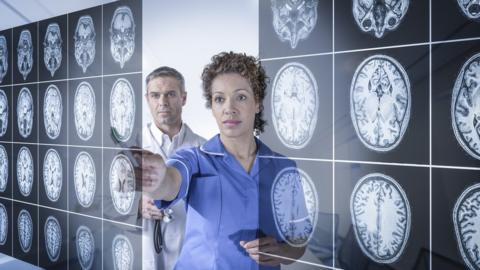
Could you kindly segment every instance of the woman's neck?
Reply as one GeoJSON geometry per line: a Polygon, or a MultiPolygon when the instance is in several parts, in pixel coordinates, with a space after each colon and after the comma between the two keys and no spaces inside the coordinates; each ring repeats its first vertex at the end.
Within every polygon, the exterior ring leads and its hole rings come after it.
{"type": "Polygon", "coordinates": [[[224,136],[220,135],[220,139],[224,146],[226,150],[236,158],[241,164],[246,171],[249,172],[253,164],[256,155],[257,147],[255,139],[253,135],[249,136],[245,136],[244,138],[239,137],[231,138],[224,136]]]}

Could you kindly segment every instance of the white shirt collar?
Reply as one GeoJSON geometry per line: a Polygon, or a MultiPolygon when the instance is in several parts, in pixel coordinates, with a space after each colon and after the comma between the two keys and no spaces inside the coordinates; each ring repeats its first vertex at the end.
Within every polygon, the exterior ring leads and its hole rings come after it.
{"type": "MultiPolygon", "coordinates": [[[[164,140],[169,140],[169,138],[167,134],[162,131],[156,126],[154,122],[153,121],[150,125],[150,129],[152,133],[154,138],[158,140],[159,145],[163,147],[164,143],[164,140]]],[[[186,134],[186,126],[187,125],[182,122],[180,131],[175,135],[173,137],[171,143],[178,141],[178,145],[182,144],[186,134]]]]}

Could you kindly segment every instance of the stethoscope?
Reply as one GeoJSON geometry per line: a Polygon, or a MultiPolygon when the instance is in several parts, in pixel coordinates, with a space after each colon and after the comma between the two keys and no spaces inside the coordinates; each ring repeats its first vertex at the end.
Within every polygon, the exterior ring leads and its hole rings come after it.
{"type": "Polygon", "coordinates": [[[162,215],[163,213],[163,218],[160,220],[155,220],[154,229],[154,235],[153,239],[154,243],[154,247],[157,254],[160,254],[163,248],[163,237],[161,229],[161,222],[168,223],[170,223],[173,219],[173,210],[169,208],[165,209],[161,209],[162,215]]]}

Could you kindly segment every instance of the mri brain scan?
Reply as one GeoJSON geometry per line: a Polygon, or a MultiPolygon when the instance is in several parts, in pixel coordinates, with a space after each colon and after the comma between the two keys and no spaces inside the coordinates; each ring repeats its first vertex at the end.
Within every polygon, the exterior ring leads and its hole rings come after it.
{"type": "Polygon", "coordinates": [[[57,86],[53,85],[49,85],[45,93],[43,110],[44,118],[44,124],[47,136],[51,139],[56,139],[59,135],[61,130],[62,120],[63,107],[62,102],[62,98],[59,90],[57,86]]]}
{"type": "Polygon", "coordinates": [[[2,83],[3,79],[5,76],[8,70],[8,47],[6,38],[2,35],[0,35],[0,83],[2,83]]]}
{"type": "Polygon", "coordinates": [[[480,159],[480,89],[479,85],[480,79],[480,54],[477,54],[467,60],[460,71],[455,83],[453,90],[451,108],[452,125],[456,139],[461,146],[468,154],[477,159],[480,159]]]}
{"type": "Polygon", "coordinates": [[[110,190],[113,203],[114,207],[119,214],[126,215],[130,212],[134,201],[135,195],[135,176],[133,166],[128,158],[122,154],[118,154],[113,160],[111,165],[109,177],[110,185],[110,190]]]}
{"type": "Polygon", "coordinates": [[[61,193],[63,177],[62,176],[62,165],[60,157],[57,151],[53,149],[49,149],[46,154],[44,159],[43,168],[43,178],[45,190],[47,196],[50,201],[54,202],[58,201],[61,193]]]}
{"type": "Polygon", "coordinates": [[[123,78],[121,78],[116,80],[112,88],[110,99],[110,121],[112,130],[115,137],[118,141],[123,142],[127,141],[131,136],[133,130],[135,118],[135,97],[132,86],[129,81],[123,78]]]}
{"type": "Polygon", "coordinates": [[[91,156],[86,152],[82,151],[77,155],[74,166],[74,183],[75,191],[79,204],[85,208],[90,207],[93,202],[94,197],[96,188],[96,174],[95,165],[93,160],[91,156]]]}
{"type": "Polygon", "coordinates": [[[76,131],[79,138],[85,141],[90,139],[92,137],[95,125],[96,106],[95,99],[95,95],[92,87],[89,83],[84,81],[79,84],[76,90],[74,100],[74,115],[76,131]]]}
{"type": "Polygon", "coordinates": [[[374,34],[378,38],[382,38],[387,32],[395,30],[400,24],[407,12],[409,6],[410,0],[353,0],[353,7],[352,9],[354,18],[361,31],[374,34]]]}
{"type": "Polygon", "coordinates": [[[373,173],[365,176],[358,181],[352,193],[350,201],[350,209],[354,231],[358,243],[363,253],[377,263],[392,263],[398,260],[402,253],[406,245],[409,236],[411,223],[411,212],[408,199],[402,187],[392,178],[386,175],[378,173],[373,173]]]}
{"type": "Polygon", "coordinates": [[[8,126],[9,110],[7,97],[5,93],[1,88],[0,91],[0,137],[4,136],[6,133],[8,126]]]}
{"type": "Polygon", "coordinates": [[[2,245],[2,246],[6,244],[7,238],[9,233],[8,228],[8,214],[7,210],[3,204],[1,202],[0,204],[0,245],[2,245]]]}
{"type": "Polygon", "coordinates": [[[119,63],[121,68],[123,68],[126,62],[129,61],[133,54],[135,49],[135,24],[132,12],[130,8],[126,6],[121,6],[116,9],[113,15],[110,27],[110,48],[111,54],[114,60],[119,63]]]}
{"type": "Polygon", "coordinates": [[[49,216],[46,221],[44,226],[44,230],[45,242],[47,254],[51,262],[55,262],[59,259],[62,243],[62,234],[60,225],[57,219],[53,216],[49,216]]]}
{"type": "Polygon", "coordinates": [[[91,231],[88,227],[82,225],[77,229],[76,236],[76,244],[77,254],[78,260],[82,270],[90,270],[92,267],[94,259],[95,247],[95,240],[91,231]]]}
{"type": "Polygon", "coordinates": [[[27,138],[31,134],[33,126],[34,108],[33,102],[33,98],[29,89],[25,87],[23,87],[20,92],[18,97],[17,104],[17,120],[19,132],[23,138],[27,138]]]}
{"type": "Polygon", "coordinates": [[[350,111],[353,124],[357,135],[361,142],[368,148],[375,151],[383,152],[391,150],[400,143],[407,128],[410,117],[411,99],[411,92],[409,80],[407,74],[401,65],[393,58],[383,55],[375,55],[366,59],[358,66],[353,78],[350,91],[350,111]]]}
{"type": "Polygon", "coordinates": [[[282,42],[288,42],[291,48],[295,49],[301,39],[302,40],[307,39],[317,23],[317,10],[318,0],[271,0],[271,6],[273,14],[273,27],[277,35],[282,42]]]}
{"type": "Polygon", "coordinates": [[[311,238],[317,221],[318,203],[318,197],[314,183],[306,173],[294,167],[288,167],[278,173],[274,181],[271,192],[271,197],[275,223],[283,239],[289,244],[296,247],[305,246],[311,238]]]}
{"type": "Polygon", "coordinates": [[[17,220],[18,238],[20,245],[21,248],[24,253],[28,253],[30,251],[32,243],[33,235],[33,224],[32,219],[28,211],[22,209],[19,214],[17,220]]]}
{"type": "Polygon", "coordinates": [[[0,145],[0,192],[5,192],[7,186],[8,180],[8,170],[9,172],[8,165],[8,154],[5,147],[2,145],[0,145]]]}
{"type": "Polygon", "coordinates": [[[133,264],[134,258],[133,249],[131,244],[128,238],[123,235],[116,235],[112,243],[112,251],[114,267],[115,270],[129,270],[133,269],[133,264]]]}
{"type": "Polygon", "coordinates": [[[472,19],[476,20],[480,18],[480,2],[477,0],[457,0],[457,2],[464,15],[470,19],[472,19]]]}
{"type": "Polygon", "coordinates": [[[96,36],[95,29],[93,20],[91,16],[86,15],[79,18],[75,31],[74,35],[75,57],[77,63],[82,69],[83,73],[85,73],[87,69],[93,62],[95,58],[96,48],[95,50],[96,36]]]}
{"type": "Polygon", "coordinates": [[[20,35],[17,48],[17,64],[19,72],[22,74],[24,81],[27,77],[31,71],[33,66],[33,46],[31,34],[29,30],[23,30],[20,35]]]}
{"type": "Polygon", "coordinates": [[[46,34],[45,34],[43,46],[44,46],[44,61],[45,67],[49,70],[52,77],[53,77],[56,70],[60,67],[62,59],[62,43],[63,43],[62,39],[59,25],[56,23],[52,23],[47,26],[46,34]]]}
{"type": "Polygon", "coordinates": [[[453,222],[455,229],[458,246],[463,259],[466,265],[472,270],[476,270],[480,269],[480,255],[479,251],[480,243],[480,184],[476,184],[466,189],[457,200],[453,212],[453,222]]]}
{"type": "Polygon", "coordinates": [[[34,168],[33,159],[30,151],[27,147],[23,146],[20,150],[18,154],[17,161],[17,180],[19,189],[22,195],[26,197],[30,195],[33,185],[34,168]]]}
{"type": "Polygon", "coordinates": [[[281,142],[287,147],[295,149],[300,149],[306,146],[312,137],[316,126],[319,100],[317,83],[313,75],[307,67],[301,64],[293,62],[285,65],[278,71],[275,77],[272,89],[272,119],[276,133],[281,142]]]}

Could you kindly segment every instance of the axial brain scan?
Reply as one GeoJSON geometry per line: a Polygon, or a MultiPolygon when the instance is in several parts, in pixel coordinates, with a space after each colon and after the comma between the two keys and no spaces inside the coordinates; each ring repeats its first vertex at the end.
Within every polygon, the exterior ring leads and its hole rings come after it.
{"type": "Polygon", "coordinates": [[[110,190],[113,203],[114,207],[117,211],[119,213],[123,215],[127,215],[132,208],[135,196],[135,176],[133,166],[127,156],[120,154],[113,159],[111,166],[109,176],[110,186],[110,190]]]}
{"type": "Polygon", "coordinates": [[[0,91],[0,137],[4,136],[6,133],[8,126],[9,110],[7,97],[5,93],[1,88],[0,91]]]}
{"type": "Polygon", "coordinates": [[[50,201],[54,202],[58,201],[61,194],[63,178],[62,173],[62,165],[60,157],[57,151],[53,149],[49,149],[46,154],[44,159],[43,168],[43,178],[45,190],[47,196],[50,201]]]}
{"type": "Polygon", "coordinates": [[[112,243],[112,252],[114,267],[115,270],[129,270],[133,269],[133,262],[134,258],[133,249],[131,244],[128,238],[123,235],[116,235],[112,243]]]}
{"type": "Polygon", "coordinates": [[[1,202],[0,204],[0,245],[5,245],[6,243],[9,232],[8,228],[8,215],[7,210],[3,204],[1,202]]]}
{"type": "Polygon", "coordinates": [[[8,70],[9,65],[8,60],[8,47],[6,38],[2,35],[0,35],[0,83],[2,83],[3,79],[5,76],[8,70]]]}
{"type": "Polygon", "coordinates": [[[82,151],[77,155],[74,166],[74,183],[75,191],[79,204],[85,208],[90,207],[93,202],[94,197],[96,188],[96,174],[95,165],[91,156],[86,152],[82,151]]]}
{"type": "Polygon", "coordinates": [[[457,0],[457,2],[464,15],[470,19],[472,19],[476,20],[480,18],[480,2],[477,0],[457,0]]]}
{"type": "Polygon", "coordinates": [[[62,243],[62,234],[60,225],[57,219],[53,216],[49,216],[46,221],[44,227],[44,232],[45,242],[47,254],[51,262],[55,262],[59,259],[62,243]]]}
{"type": "Polygon", "coordinates": [[[75,31],[74,36],[75,53],[75,58],[77,63],[82,69],[83,73],[87,72],[87,68],[94,62],[96,50],[95,46],[96,40],[96,36],[94,24],[92,17],[88,15],[86,15],[79,18],[75,31]]]}
{"type": "Polygon", "coordinates": [[[52,23],[47,26],[46,34],[45,34],[43,46],[44,46],[44,61],[45,67],[49,70],[52,77],[53,77],[56,70],[60,67],[62,59],[62,43],[63,43],[62,39],[59,25],[56,23],[52,23]]]}
{"type": "Polygon", "coordinates": [[[17,220],[18,238],[20,245],[21,248],[24,253],[28,253],[30,251],[32,243],[33,235],[33,224],[32,219],[29,213],[29,212],[24,209],[22,209],[19,214],[17,220]]]}
{"type": "Polygon", "coordinates": [[[27,77],[31,71],[33,66],[33,46],[31,34],[29,30],[23,30],[20,35],[17,48],[17,64],[19,72],[22,74],[24,81],[27,77]]]}
{"type": "Polygon", "coordinates": [[[53,85],[49,85],[45,93],[43,110],[44,116],[44,124],[47,135],[50,139],[56,139],[59,135],[61,130],[62,120],[63,107],[62,102],[62,98],[59,90],[57,86],[53,85]]]}
{"type": "Polygon", "coordinates": [[[33,159],[30,151],[27,147],[23,146],[19,151],[17,159],[17,180],[19,189],[22,195],[26,197],[30,195],[33,185],[33,178],[34,174],[33,170],[34,168],[33,159]]]}
{"type": "Polygon", "coordinates": [[[74,100],[74,115],[76,131],[79,138],[85,141],[90,139],[92,137],[95,125],[96,106],[95,99],[95,95],[92,87],[89,83],[84,81],[79,84],[76,90],[74,100]]]}
{"type": "Polygon", "coordinates": [[[18,97],[17,104],[17,122],[20,135],[24,138],[26,138],[31,134],[33,126],[34,109],[33,100],[31,93],[29,89],[25,87],[23,87],[20,92],[18,97]]]}
{"type": "Polygon", "coordinates": [[[0,192],[5,192],[7,186],[8,180],[8,170],[9,172],[8,163],[8,154],[5,147],[2,145],[0,145],[0,192]]]}
{"type": "Polygon", "coordinates": [[[110,48],[111,54],[114,60],[119,63],[121,68],[123,68],[126,62],[129,61],[133,54],[135,49],[135,25],[134,18],[132,12],[130,8],[126,6],[121,6],[116,9],[113,15],[110,28],[110,48]]]}
{"type": "Polygon", "coordinates": [[[135,97],[132,86],[129,81],[123,78],[121,78],[116,80],[112,88],[110,99],[110,121],[112,130],[115,137],[118,141],[123,142],[127,141],[130,137],[132,133],[135,119],[135,97]]]}
{"type": "Polygon", "coordinates": [[[95,239],[89,227],[82,225],[77,229],[76,236],[76,242],[77,254],[78,260],[82,269],[83,270],[90,270],[93,264],[95,252],[95,239]]]}

